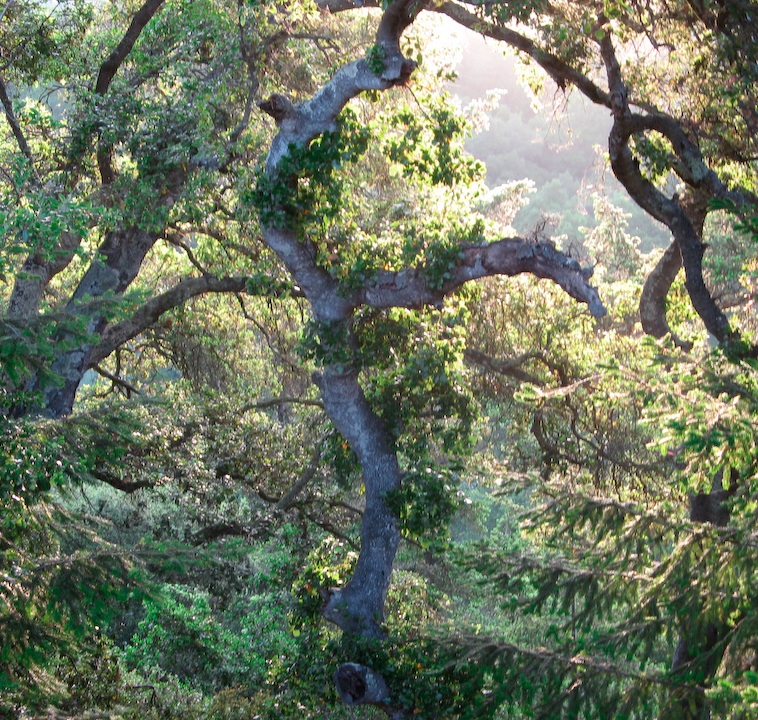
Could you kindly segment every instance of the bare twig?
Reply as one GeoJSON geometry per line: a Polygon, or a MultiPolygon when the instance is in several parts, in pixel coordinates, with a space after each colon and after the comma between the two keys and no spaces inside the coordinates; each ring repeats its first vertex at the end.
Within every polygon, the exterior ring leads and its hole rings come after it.
{"type": "Polygon", "coordinates": [[[322,401],[294,397],[282,396],[282,397],[266,399],[253,402],[245,405],[238,412],[240,415],[255,409],[264,409],[284,404],[297,404],[317,407],[323,409],[324,406],[322,401]]]}
{"type": "Polygon", "coordinates": [[[129,393],[133,393],[139,395],[143,394],[137,387],[108,371],[98,364],[93,364],[92,369],[97,373],[111,381],[113,384],[125,389],[129,393]]]}

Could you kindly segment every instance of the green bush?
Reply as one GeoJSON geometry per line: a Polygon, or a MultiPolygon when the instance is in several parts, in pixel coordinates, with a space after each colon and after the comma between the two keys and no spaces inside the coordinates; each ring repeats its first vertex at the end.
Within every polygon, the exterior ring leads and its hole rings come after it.
{"type": "Polygon", "coordinates": [[[157,667],[167,674],[208,692],[235,685],[254,687],[262,682],[267,670],[267,659],[276,658],[287,652],[293,641],[289,634],[286,616],[281,610],[282,599],[273,595],[240,595],[222,612],[214,608],[209,592],[167,584],[160,598],[145,602],[145,615],[138,625],[136,633],[123,650],[123,658],[128,668],[137,670],[157,667]]]}

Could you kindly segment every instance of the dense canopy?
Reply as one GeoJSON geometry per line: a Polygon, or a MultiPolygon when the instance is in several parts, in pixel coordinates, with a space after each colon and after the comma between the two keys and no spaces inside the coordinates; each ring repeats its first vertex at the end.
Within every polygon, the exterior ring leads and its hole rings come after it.
{"type": "Polygon", "coordinates": [[[354,706],[393,717],[755,717],[757,703],[755,337],[758,8],[749,2],[444,2],[147,0],[143,4],[8,0],[0,16],[0,237],[1,321],[0,582],[0,716],[25,717],[54,705],[70,716],[99,708],[125,716],[271,717],[334,716],[354,706]],[[517,58],[535,113],[557,125],[576,98],[603,109],[610,129],[595,157],[581,160],[551,148],[554,198],[565,177],[581,191],[564,195],[556,217],[537,206],[551,191],[534,192],[531,209],[543,216],[526,231],[515,231],[517,213],[530,202],[528,143],[502,90],[463,105],[450,91],[455,65],[449,49],[472,32],[517,58]],[[489,188],[486,161],[507,150],[514,163],[504,184],[489,188]],[[664,247],[628,234],[629,217],[667,238],[664,247]],[[492,120],[488,146],[476,160],[465,142],[492,120]],[[558,236],[549,230],[579,206],[587,221],[558,236]],[[616,184],[584,178],[597,158],[616,184]]]}

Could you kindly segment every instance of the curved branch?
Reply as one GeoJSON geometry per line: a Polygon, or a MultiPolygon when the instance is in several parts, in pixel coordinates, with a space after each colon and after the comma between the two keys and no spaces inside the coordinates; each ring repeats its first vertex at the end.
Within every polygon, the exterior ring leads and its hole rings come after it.
{"type": "MultiPolygon", "coordinates": [[[[281,95],[273,95],[262,104],[263,109],[275,118],[279,131],[271,143],[265,167],[268,176],[277,177],[282,160],[287,157],[291,146],[305,146],[325,132],[335,129],[336,118],[350,100],[367,90],[383,91],[406,82],[416,66],[415,62],[405,59],[399,51],[400,35],[420,7],[416,5],[416,0],[394,0],[387,8],[380,23],[376,41],[382,43],[387,53],[381,74],[377,75],[367,59],[355,60],[340,67],[334,75],[312,98],[294,105],[281,95]]],[[[285,227],[268,226],[262,228],[264,240],[278,255],[313,306],[316,316],[323,320],[337,320],[346,318],[353,309],[351,305],[338,299],[338,284],[327,271],[316,264],[310,247],[299,240],[296,233],[285,227]]]]}
{"type": "MultiPolygon", "coordinates": [[[[425,8],[428,10],[445,15],[460,25],[481,35],[504,42],[517,50],[527,54],[562,88],[572,84],[594,103],[610,108],[610,95],[582,73],[572,67],[560,58],[538,47],[532,40],[510,28],[487,23],[458,3],[448,1],[425,8]]],[[[380,7],[381,3],[376,0],[317,0],[318,6],[323,10],[334,13],[368,7],[380,7]]]]}
{"type": "Polygon", "coordinates": [[[220,522],[197,531],[190,536],[190,543],[195,546],[214,541],[224,537],[232,536],[243,537],[250,534],[250,530],[236,521],[231,522],[220,522]]]}
{"type": "Polygon", "coordinates": [[[666,299],[671,286],[682,265],[681,254],[677,242],[673,241],[661,257],[653,270],[648,274],[641,292],[639,303],[640,318],[643,330],[646,334],[656,338],[662,338],[670,333],[676,346],[689,351],[693,344],[683,341],[674,334],[669,325],[666,318],[666,299]]]}
{"type": "MultiPolygon", "coordinates": [[[[590,273],[547,243],[528,242],[520,238],[507,238],[493,244],[465,246],[440,286],[423,267],[394,272],[380,271],[370,285],[349,293],[318,263],[311,247],[287,226],[262,226],[263,240],[275,251],[310,302],[316,321],[348,321],[356,307],[366,303],[375,307],[415,307],[443,302],[445,296],[467,281],[490,275],[527,272],[557,281],[570,295],[587,304],[598,318],[606,312],[595,289],[587,283],[590,273]]],[[[359,372],[352,364],[329,364],[315,378],[330,420],[356,453],[363,472],[366,504],[361,527],[361,550],[353,576],[346,586],[325,591],[324,616],[345,631],[371,637],[384,637],[384,603],[400,535],[396,518],[386,504],[385,495],[400,486],[401,474],[394,447],[381,418],[370,408],[359,381],[359,372]]],[[[271,146],[266,165],[267,175],[277,177],[291,146],[305,146],[324,132],[333,129],[336,118],[347,102],[365,90],[385,90],[406,81],[416,64],[401,57],[398,38],[418,10],[415,0],[396,0],[384,11],[376,41],[386,50],[381,73],[376,76],[366,59],[346,63],[312,99],[293,105],[281,96],[273,96],[261,107],[275,118],[279,131],[271,146]]]]}
{"type": "Polygon", "coordinates": [[[93,349],[89,362],[89,368],[98,363],[117,348],[138,335],[158,320],[162,314],[181,305],[192,297],[210,292],[244,292],[250,279],[246,277],[226,277],[204,276],[197,278],[188,278],[181,281],[171,289],[151,299],[133,313],[131,317],[108,328],[102,333],[99,344],[93,349]]]}
{"type": "Polygon", "coordinates": [[[103,470],[95,469],[91,469],[88,474],[97,479],[126,494],[130,494],[140,489],[153,487],[156,484],[154,480],[127,482],[122,481],[113,474],[103,470]]]}
{"type": "MultiPolygon", "coordinates": [[[[8,311],[10,317],[30,317],[37,312],[44,290],[55,275],[62,271],[70,263],[81,240],[80,233],[62,232],[57,246],[46,256],[35,253],[29,255],[21,271],[17,273],[8,311]]],[[[164,0],[147,0],[135,15],[121,42],[101,65],[94,91],[101,96],[106,93],[114,76],[133,47],[141,32],[162,4],[164,0]]],[[[115,176],[110,164],[110,149],[100,147],[98,151],[98,162],[102,179],[105,184],[112,181],[115,176]]],[[[71,160],[67,169],[69,176],[64,185],[71,191],[77,184],[81,157],[71,160]]],[[[32,157],[23,137],[13,129],[23,153],[31,161],[32,157]]],[[[9,122],[13,128],[4,97],[0,99],[3,103],[9,122]]],[[[91,138],[88,133],[86,143],[91,138]]],[[[3,85],[0,89],[5,93],[3,85]]]]}
{"type": "Polygon", "coordinates": [[[357,370],[328,366],[321,375],[314,376],[314,380],[320,389],[328,415],[337,429],[355,451],[363,471],[366,504],[361,526],[361,549],[353,576],[346,586],[325,591],[324,617],[345,631],[372,637],[384,637],[384,604],[400,536],[396,518],[385,502],[385,495],[400,486],[400,468],[383,422],[370,408],[359,382],[357,370]]]}
{"type": "Polygon", "coordinates": [[[399,49],[400,36],[420,8],[414,0],[394,0],[387,8],[380,23],[376,41],[383,45],[388,54],[384,61],[384,68],[380,75],[375,74],[368,60],[364,58],[350,62],[340,67],[332,78],[311,98],[286,109],[278,122],[281,129],[271,144],[266,163],[266,170],[270,175],[274,175],[282,158],[286,156],[290,145],[304,146],[325,132],[334,129],[335,120],[348,101],[367,90],[381,91],[406,83],[417,64],[403,57],[399,49]]]}
{"type": "Polygon", "coordinates": [[[383,14],[376,35],[376,43],[383,46],[387,53],[401,56],[399,41],[402,34],[413,22],[422,6],[421,0],[411,0],[411,2],[403,1],[390,3],[383,14]]]}
{"type": "Polygon", "coordinates": [[[673,168],[679,177],[691,187],[707,192],[713,197],[731,199],[738,205],[758,205],[758,195],[743,187],[730,188],[720,178],[717,173],[707,165],[698,147],[689,137],[679,121],[669,115],[659,112],[655,112],[645,115],[630,113],[626,119],[626,127],[631,135],[651,131],[656,131],[668,139],[679,161],[673,168]]]}
{"type": "Polygon", "coordinates": [[[724,343],[737,339],[738,335],[732,330],[726,317],[713,299],[705,284],[702,271],[702,259],[705,248],[695,228],[680,204],[676,195],[669,199],[643,176],[638,162],[634,158],[629,146],[630,137],[640,129],[640,116],[632,114],[629,109],[628,90],[625,86],[610,35],[606,34],[600,42],[602,53],[611,90],[614,123],[609,136],[609,155],[614,174],[637,204],[653,217],[667,225],[679,247],[685,272],[685,286],[695,309],[707,328],[719,342],[724,343]]]}
{"type": "Polygon", "coordinates": [[[431,304],[440,304],[446,296],[465,283],[475,279],[496,275],[512,276],[523,273],[530,273],[540,278],[553,280],[573,298],[588,305],[593,316],[599,318],[607,313],[596,289],[588,281],[593,271],[581,267],[577,262],[556,249],[552,243],[543,241],[537,242],[516,237],[503,239],[489,244],[462,246],[459,261],[447,271],[450,276],[441,287],[435,287],[423,267],[394,272],[381,270],[377,274],[374,283],[360,291],[356,300],[374,307],[397,307],[416,308],[431,304]]]}
{"type": "Polygon", "coordinates": [[[509,28],[484,23],[480,18],[454,2],[445,2],[430,9],[448,16],[459,24],[480,34],[506,43],[517,50],[528,54],[563,90],[569,84],[574,86],[594,103],[608,107],[611,106],[610,95],[594,83],[585,75],[572,67],[560,58],[539,48],[532,40],[509,28]]]}
{"type": "MultiPolygon", "coordinates": [[[[675,345],[688,353],[692,348],[694,343],[679,338],[671,329],[666,318],[666,300],[669,290],[682,266],[682,258],[678,244],[675,239],[661,257],[653,270],[648,274],[640,295],[639,307],[641,323],[645,333],[653,337],[660,338],[670,334],[675,345]]],[[[682,208],[693,223],[698,234],[702,236],[707,210],[708,194],[702,191],[689,191],[681,197],[679,201],[682,208]]]]}

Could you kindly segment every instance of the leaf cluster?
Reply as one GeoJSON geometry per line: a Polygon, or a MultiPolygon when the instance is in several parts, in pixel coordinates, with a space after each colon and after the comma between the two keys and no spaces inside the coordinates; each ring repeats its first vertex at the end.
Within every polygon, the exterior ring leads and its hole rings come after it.
{"type": "Polygon", "coordinates": [[[482,177],[484,169],[482,164],[464,152],[461,140],[469,129],[464,119],[443,99],[429,105],[428,112],[421,116],[413,112],[407,106],[395,112],[389,119],[389,128],[400,130],[403,134],[389,133],[382,146],[383,152],[389,161],[400,165],[404,177],[413,178],[418,182],[428,182],[434,185],[440,184],[452,187],[458,184],[468,184],[482,177]]]}
{"type": "Polygon", "coordinates": [[[307,146],[291,145],[273,176],[261,169],[254,189],[242,200],[256,209],[264,226],[278,226],[296,229],[304,238],[312,235],[319,236],[338,217],[345,203],[343,192],[344,179],[341,171],[344,165],[356,162],[366,151],[369,140],[369,130],[359,123],[355,113],[349,108],[345,108],[337,120],[335,130],[325,132],[307,146]]]}

